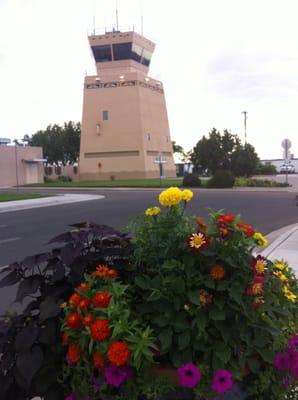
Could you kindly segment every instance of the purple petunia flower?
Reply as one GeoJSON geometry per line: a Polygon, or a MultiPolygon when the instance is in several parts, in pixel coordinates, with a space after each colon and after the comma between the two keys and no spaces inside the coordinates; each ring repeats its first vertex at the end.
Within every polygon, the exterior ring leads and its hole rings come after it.
{"type": "Polygon", "coordinates": [[[202,376],[201,372],[197,367],[197,366],[192,363],[187,363],[178,368],[177,372],[179,379],[179,384],[182,386],[189,388],[194,388],[198,383],[201,380],[202,376]]]}
{"type": "Polygon", "coordinates": [[[298,351],[298,335],[293,335],[290,339],[288,343],[289,349],[293,349],[298,351]]]}
{"type": "Polygon", "coordinates": [[[111,365],[104,369],[103,373],[107,383],[112,386],[117,387],[121,386],[124,382],[132,378],[133,374],[131,368],[127,366],[119,367],[113,366],[111,365]]]}
{"type": "Polygon", "coordinates": [[[281,370],[286,370],[288,367],[289,369],[289,359],[288,355],[284,352],[279,352],[275,357],[274,361],[274,365],[276,369],[281,370]]]}
{"type": "Polygon", "coordinates": [[[227,370],[222,369],[224,370],[217,370],[214,375],[213,378],[212,385],[212,389],[216,392],[221,394],[229,390],[233,387],[233,377],[231,373],[227,370]]]}
{"type": "Polygon", "coordinates": [[[65,400],[77,400],[77,398],[76,393],[71,393],[70,395],[65,398],[65,400]]]}

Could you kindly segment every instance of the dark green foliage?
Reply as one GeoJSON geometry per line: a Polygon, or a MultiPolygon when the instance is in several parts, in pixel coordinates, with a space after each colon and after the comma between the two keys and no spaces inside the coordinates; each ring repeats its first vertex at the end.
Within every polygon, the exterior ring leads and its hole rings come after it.
{"type": "Polygon", "coordinates": [[[25,135],[24,140],[28,141],[30,146],[41,146],[43,149],[43,154],[48,163],[57,165],[60,161],[63,165],[76,163],[77,162],[79,155],[81,128],[80,123],[77,123],[70,121],[61,126],[56,124],[47,126],[46,130],[41,130],[37,132],[30,137],[29,135],[25,135]]]}
{"type": "Polygon", "coordinates": [[[232,154],[235,150],[240,144],[240,140],[237,135],[232,135],[228,130],[224,130],[222,135],[214,127],[209,134],[208,138],[204,136],[198,142],[194,148],[191,156],[191,160],[194,166],[197,171],[208,170],[212,173],[219,169],[231,169],[231,158],[232,154]]]}
{"type": "Polygon", "coordinates": [[[239,145],[231,155],[231,169],[236,176],[248,176],[246,177],[252,176],[256,172],[257,166],[259,162],[259,159],[257,155],[253,146],[249,144],[245,144],[244,146],[239,145]]]}
{"type": "Polygon", "coordinates": [[[177,142],[173,141],[172,142],[173,153],[183,153],[183,147],[175,143],[177,142]]]}
{"type": "Polygon", "coordinates": [[[277,174],[277,170],[275,166],[271,164],[263,164],[259,163],[255,172],[255,174],[260,175],[275,175],[277,174]]]}
{"type": "Polygon", "coordinates": [[[126,280],[126,274],[124,267],[127,262],[127,256],[131,250],[128,237],[107,226],[90,223],[80,223],[72,226],[73,230],[62,234],[52,239],[50,243],[58,243],[60,247],[55,249],[48,253],[27,257],[22,262],[11,264],[1,272],[0,288],[18,284],[16,302],[26,302],[20,315],[4,315],[0,317],[0,354],[4,354],[0,360],[0,400],[19,400],[30,399],[36,396],[44,397],[45,399],[60,400],[64,399],[63,387],[58,384],[58,377],[61,373],[66,350],[62,348],[60,328],[61,304],[68,299],[83,278],[84,273],[95,269],[98,264],[107,263],[121,270],[120,275],[126,280]]]}
{"type": "Polygon", "coordinates": [[[183,181],[182,186],[185,187],[200,187],[201,185],[201,181],[199,177],[197,175],[193,174],[185,174],[183,178],[183,181]]]}
{"type": "Polygon", "coordinates": [[[209,180],[207,184],[209,188],[230,188],[234,186],[235,178],[235,177],[232,171],[226,170],[218,170],[214,173],[213,177],[209,180]]]}

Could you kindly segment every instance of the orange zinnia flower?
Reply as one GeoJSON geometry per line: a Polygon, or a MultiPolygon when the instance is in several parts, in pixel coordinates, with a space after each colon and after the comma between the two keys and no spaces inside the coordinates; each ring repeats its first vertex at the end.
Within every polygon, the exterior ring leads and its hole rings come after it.
{"type": "Polygon", "coordinates": [[[81,354],[81,347],[77,344],[70,344],[68,350],[67,356],[69,361],[73,364],[75,364],[80,360],[81,354]]]}
{"type": "Polygon", "coordinates": [[[111,334],[111,330],[109,326],[109,321],[107,320],[95,320],[90,327],[91,333],[92,338],[96,341],[103,341],[108,338],[111,334]]]}
{"type": "Polygon", "coordinates": [[[115,269],[111,269],[108,267],[104,265],[99,265],[96,269],[96,271],[91,274],[94,277],[100,277],[104,278],[113,279],[117,278],[118,274],[118,273],[115,269]]]}
{"type": "Polygon", "coordinates": [[[66,322],[69,329],[74,330],[80,327],[82,322],[81,317],[77,312],[72,312],[74,313],[69,314],[66,322]]]}
{"type": "Polygon", "coordinates": [[[240,222],[240,223],[237,224],[237,227],[241,229],[244,233],[246,237],[250,237],[254,235],[255,232],[254,232],[253,228],[249,225],[245,223],[240,222]]]}
{"type": "Polygon", "coordinates": [[[211,268],[210,273],[211,277],[215,280],[222,280],[224,278],[225,274],[225,269],[220,265],[216,264],[211,268]]]}
{"type": "Polygon", "coordinates": [[[82,298],[81,297],[79,294],[75,293],[70,297],[69,302],[71,307],[72,306],[77,307],[82,298]]]}
{"type": "Polygon", "coordinates": [[[105,364],[104,359],[101,353],[97,351],[93,354],[93,366],[96,368],[100,369],[104,368],[105,364]]]}
{"type": "Polygon", "coordinates": [[[97,307],[103,308],[107,308],[109,304],[111,299],[111,295],[107,292],[106,291],[102,291],[95,294],[93,300],[93,304],[97,307]]]}
{"type": "Polygon", "coordinates": [[[108,358],[111,363],[112,364],[119,367],[124,365],[127,363],[130,356],[130,352],[127,343],[122,341],[116,341],[109,346],[107,354],[108,354],[108,358]]]}
{"type": "Polygon", "coordinates": [[[80,284],[78,288],[79,293],[80,292],[83,292],[88,290],[90,289],[90,285],[88,283],[84,282],[80,284]]]}
{"type": "Polygon", "coordinates": [[[235,216],[234,215],[226,214],[222,214],[217,217],[217,222],[220,224],[228,224],[232,223],[235,219],[235,216]]]}

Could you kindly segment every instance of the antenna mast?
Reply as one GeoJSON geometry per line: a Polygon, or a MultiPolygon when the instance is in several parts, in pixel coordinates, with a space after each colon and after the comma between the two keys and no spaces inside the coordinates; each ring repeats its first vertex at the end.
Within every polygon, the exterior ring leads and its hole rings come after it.
{"type": "Polygon", "coordinates": [[[118,15],[118,1],[116,0],[116,26],[117,32],[119,30],[118,15]]]}
{"type": "Polygon", "coordinates": [[[144,1],[140,0],[140,4],[141,18],[141,34],[143,37],[143,2],[144,1]]]}
{"type": "Polygon", "coordinates": [[[95,0],[93,0],[93,11],[92,9],[93,13],[93,33],[95,36],[95,0]]]}
{"type": "Polygon", "coordinates": [[[246,129],[247,123],[247,113],[248,115],[247,111],[243,111],[242,114],[244,114],[244,130],[245,142],[245,146],[247,143],[247,133],[246,129]]]}

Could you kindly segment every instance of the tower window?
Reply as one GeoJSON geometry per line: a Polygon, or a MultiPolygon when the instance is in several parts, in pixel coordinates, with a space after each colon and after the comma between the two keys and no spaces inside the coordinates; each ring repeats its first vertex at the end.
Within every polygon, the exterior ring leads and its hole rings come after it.
{"type": "Polygon", "coordinates": [[[113,44],[113,52],[114,60],[121,60],[130,59],[131,57],[131,55],[132,43],[120,43],[118,44],[113,44]]]}
{"type": "Polygon", "coordinates": [[[133,42],[132,47],[131,58],[136,61],[139,62],[141,62],[142,51],[143,51],[142,47],[134,43],[133,42]]]}
{"type": "Polygon", "coordinates": [[[102,118],[104,121],[109,119],[108,111],[107,110],[103,110],[105,111],[102,111],[102,118]]]}
{"type": "Polygon", "coordinates": [[[112,61],[112,57],[111,46],[109,45],[103,45],[99,46],[92,46],[92,49],[94,57],[96,62],[103,62],[112,61]]]}
{"type": "Polygon", "coordinates": [[[141,58],[141,63],[146,66],[149,66],[151,60],[152,54],[152,53],[145,49],[143,49],[142,60],[141,58]]]}

